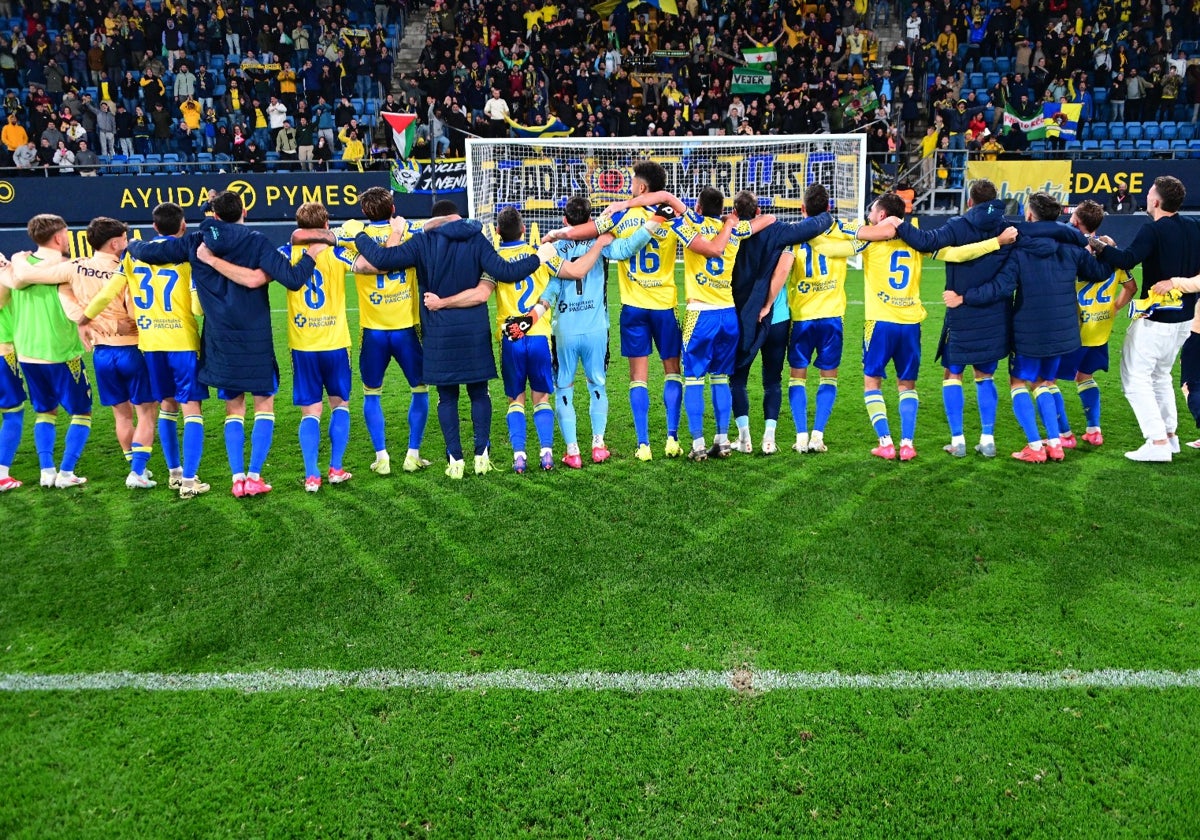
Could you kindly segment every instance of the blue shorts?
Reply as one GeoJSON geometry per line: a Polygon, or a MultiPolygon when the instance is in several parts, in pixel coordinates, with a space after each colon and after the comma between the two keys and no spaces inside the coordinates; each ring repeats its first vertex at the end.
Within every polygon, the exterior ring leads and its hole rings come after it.
{"type": "MultiPolygon", "coordinates": [[[[989,362],[991,363],[969,365],[974,370],[975,374],[993,375],[996,371],[998,366],[998,362],[989,362]]],[[[968,365],[957,365],[947,364],[944,369],[955,375],[962,375],[968,365]]]]}
{"type": "Polygon", "coordinates": [[[20,375],[19,368],[15,354],[4,356],[3,362],[0,366],[0,409],[10,409],[22,405],[26,399],[26,395],[20,375]]]}
{"type": "MultiPolygon", "coordinates": [[[[227,401],[244,396],[246,392],[242,391],[233,391],[219,387],[217,392],[219,400],[227,401]]],[[[277,369],[274,375],[273,386],[269,392],[251,392],[251,396],[262,398],[275,396],[278,390],[279,378],[277,369]]]]}
{"type": "Polygon", "coordinates": [[[52,412],[60,406],[71,415],[90,415],[92,410],[92,392],[81,357],[65,363],[21,363],[20,365],[28,390],[29,400],[35,411],[41,413],[52,412]]]}
{"type": "Polygon", "coordinates": [[[362,329],[359,364],[360,376],[364,386],[370,389],[381,389],[388,365],[394,359],[400,366],[411,388],[423,384],[423,351],[415,327],[395,330],[362,329]]]}
{"type": "Polygon", "coordinates": [[[921,324],[903,324],[881,321],[867,321],[866,326],[863,355],[863,371],[865,376],[886,378],[886,368],[889,362],[893,364],[897,379],[902,381],[917,380],[921,357],[921,324]]]}
{"type": "Polygon", "coordinates": [[[573,383],[578,363],[582,361],[585,378],[589,384],[604,387],[606,383],[606,373],[609,349],[608,334],[606,330],[566,336],[557,335],[554,340],[555,360],[555,383],[558,388],[565,388],[573,383]]]}
{"type": "Polygon", "coordinates": [[[1109,371],[1109,351],[1107,343],[1099,346],[1083,346],[1076,351],[1062,357],[1057,374],[1058,379],[1073,379],[1079,373],[1089,376],[1100,370],[1109,371]]]}
{"type": "Polygon", "coordinates": [[[803,369],[809,367],[811,360],[819,370],[831,370],[840,367],[843,349],[843,321],[841,316],[798,321],[792,323],[788,356],[790,368],[803,369]]]}
{"type": "Polygon", "coordinates": [[[198,353],[191,351],[150,351],[144,353],[145,363],[149,374],[150,392],[153,399],[160,402],[169,399],[173,399],[180,403],[193,402],[202,402],[209,397],[208,388],[199,382],[197,376],[199,361],[198,353]]]}
{"type": "Polygon", "coordinates": [[[622,356],[631,358],[648,357],[655,346],[662,360],[681,357],[682,335],[675,309],[653,310],[625,305],[620,310],[620,340],[622,356]]]}
{"type": "Polygon", "coordinates": [[[153,402],[149,375],[143,355],[136,346],[121,346],[95,345],[93,356],[97,388],[102,406],[112,406],[127,402],[139,405],[153,402]]]}
{"type": "Polygon", "coordinates": [[[553,393],[553,366],[548,338],[544,336],[527,336],[516,341],[512,341],[505,339],[501,341],[501,370],[505,394],[510,400],[524,395],[527,381],[531,391],[547,394],[553,393]]]}
{"type": "Polygon", "coordinates": [[[731,375],[735,369],[739,339],[739,325],[736,310],[731,308],[698,311],[689,309],[685,315],[685,334],[682,361],[683,373],[687,378],[700,378],[706,374],[731,375]]]}
{"type": "Polygon", "coordinates": [[[293,370],[293,404],[299,406],[315,405],[322,401],[324,394],[349,401],[351,388],[350,348],[322,351],[291,351],[293,370]]]}
{"type": "Polygon", "coordinates": [[[1028,382],[1035,382],[1044,380],[1053,382],[1057,378],[1060,365],[1066,355],[1058,355],[1047,357],[1030,357],[1015,353],[1009,357],[1009,365],[1010,377],[1028,382]]]}

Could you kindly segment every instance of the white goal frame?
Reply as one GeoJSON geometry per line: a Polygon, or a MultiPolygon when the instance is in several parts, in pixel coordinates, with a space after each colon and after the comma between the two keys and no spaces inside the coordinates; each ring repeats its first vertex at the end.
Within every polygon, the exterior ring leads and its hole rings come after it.
{"type": "Polygon", "coordinates": [[[693,198],[672,181],[690,176],[689,189],[712,185],[724,191],[728,208],[736,191],[748,187],[759,197],[761,211],[789,221],[802,218],[802,193],[808,185],[807,177],[795,178],[815,166],[832,163],[854,173],[854,197],[844,197],[828,182],[837,216],[844,220],[863,219],[868,202],[866,134],[815,135],[788,135],[568,138],[468,138],[466,143],[467,199],[470,216],[486,224],[492,222],[498,207],[518,205],[531,229],[536,222],[561,224],[561,200],[576,193],[589,197],[595,214],[610,202],[629,197],[629,169],[636,160],[649,159],[663,164],[668,170],[668,187],[689,205],[693,198]],[[520,163],[525,176],[517,177],[521,184],[482,186],[497,173],[495,148],[516,146],[530,150],[530,156],[520,163]],[[697,148],[716,152],[708,178],[697,178],[686,158],[697,148]],[[623,161],[599,174],[583,155],[590,150],[607,151],[608,160],[623,161]],[[785,196],[775,196],[766,188],[782,179],[788,184],[785,196]],[[562,149],[578,151],[573,160],[557,159],[550,154],[562,149]],[[495,201],[497,191],[507,190],[512,200],[495,201]],[[822,154],[820,160],[809,160],[812,154],[822,154]],[[846,144],[854,146],[854,152],[844,151],[846,144]],[[810,143],[810,149],[797,148],[810,143]]]}

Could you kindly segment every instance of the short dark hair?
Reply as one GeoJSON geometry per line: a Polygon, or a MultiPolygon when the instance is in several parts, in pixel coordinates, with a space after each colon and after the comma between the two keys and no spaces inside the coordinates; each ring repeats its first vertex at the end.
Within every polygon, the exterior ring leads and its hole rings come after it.
{"type": "Polygon", "coordinates": [[[184,211],[180,205],[170,202],[164,202],[159,204],[154,208],[152,216],[153,224],[157,232],[165,236],[175,236],[179,234],[184,222],[184,211]]]}
{"type": "Polygon", "coordinates": [[[649,191],[654,192],[666,189],[666,173],[661,165],[652,161],[643,160],[633,166],[633,176],[645,182],[649,191]]]}
{"type": "Polygon", "coordinates": [[[1027,205],[1038,221],[1056,221],[1062,213],[1062,207],[1058,200],[1046,192],[1038,192],[1030,195],[1027,201],[1027,205]]]}
{"type": "Polygon", "coordinates": [[[1159,176],[1155,180],[1153,185],[1159,196],[1163,210],[1172,213],[1177,212],[1182,206],[1186,193],[1183,183],[1177,178],[1173,176],[1159,176]]]}
{"type": "Polygon", "coordinates": [[[459,211],[458,205],[451,200],[447,199],[437,201],[433,204],[430,210],[430,216],[435,218],[453,215],[457,215],[459,211]]]}
{"type": "Polygon", "coordinates": [[[971,202],[976,205],[984,204],[997,199],[998,193],[994,183],[987,179],[978,179],[971,184],[969,195],[971,202]]]}
{"type": "Polygon", "coordinates": [[[1092,234],[1098,229],[1104,218],[1104,211],[1100,204],[1092,200],[1084,200],[1079,203],[1074,212],[1076,218],[1087,233],[1092,234]]]}
{"type": "Polygon", "coordinates": [[[830,207],[830,197],[828,191],[824,185],[817,183],[813,183],[804,192],[804,210],[807,216],[816,216],[829,211],[830,207]]]}
{"type": "Polygon", "coordinates": [[[100,217],[93,218],[86,231],[87,241],[93,250],[98,250],[114,238],[127,234],[128,229],[125,223],[110,217],[100,217]]]}
{"type": "Polygon", "coordinates": [[[363,192],[360,196],[360,208],[367,219],[373,222],[385,221],[390,218],[394,210],[393,194],[390,190],[382,187],[371,187],[363,192]]]}
{"type": "Polygon", "coordinates": [[[734,210],[739,219],[744,220],[748,220],[753,218],[758,215],[758,199],[752,191],[744,189],[734,195],[734,210]]]}
{"type": "Polygon", "coordinates": [[[906,203],[900,196],[893,192],[888,192],[881,195],[875,200],[875,204],[885,211],[888,217],[904,218],[906,210],[906,203]]]}
{"type": "Polygon", "coordinates": [[[217,218],[228,223],[236,223],[242,219],[244,207],[240,196],[236,193],[226,190],[217,194],[211,201],[212,211],[217,218]]]}
{"type": "Polygon", "coordinates": [[[698,197],[697,209],[702,216],[715,218],[720,217],[724,208],[724,194],[719,189],[710,186],[702,189],[698,197]]]}
{"type": "Polygon", "coordinates": [[[495,224],[497,232],[502,242],[511,242],[517,240],[522,236],[523,220],[519,211],[512,207],[506,207],[497,215],[495,224]]]}
{"type": "Polygon", "coordinates": [[[591,203],[586,197],[579,195],[575,195],[568,199],[564,208],[564,216],[567,222],[572,225],[578,225],[587,222],[591,216],[591,203]]]}

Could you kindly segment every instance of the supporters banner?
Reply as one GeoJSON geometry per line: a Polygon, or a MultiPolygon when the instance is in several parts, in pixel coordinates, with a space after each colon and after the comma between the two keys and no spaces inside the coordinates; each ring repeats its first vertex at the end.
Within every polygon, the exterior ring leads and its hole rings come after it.
{"type": "Polygon", "coordinates": [[[1007,106],[1003,118],[1003,125],[1018,128],[1023,131],[1029,140],[1041,139],[1045,138],[1045,117],[1042,113],[1029,117],[1023,117],[1017,114],[1011,106],[1007,106]]]}
{"type": "MultiPolygon", "coordinates": [[[[370,187],[388,187],[390,180],[387,171],[360,172],[174,175],[164,176],[43,177],[0,178],[0,227],[24,227],[30,216],[37,212],[60,215],[70,223],[86,223],[96,216],[109,216],[131,223],[147,222],[155,205],[169,201],[183,206],[187,220],[199,220],[209,190],[238,192],[247,206],[249,221],[291,221],[300,205],[309,201],[324,203],[333,218],[348,218],[357,214],[360,194],[370,187]]],[[[446,182],[446,192],[454,189],[450,184],[457,174],[461,190],[465,184],[465,163],[459,162],[457,171],[450,160],[451,168],[429,173],[428,182],[446,182]]]]}
{"type": "Polygon", "coordinates": [[[1000,199],[1015,198],[1023,203],[1028,196],[1036,192],[1048,192],[1065,205],[1070,199],[1072,164],[1066,161],[969,161],[967,165],[967,183],[984,177],[996,185],[1000,199]]]}
{"type": "Polygon", "coordinates": [[[772,73],[768,71],[762,71],[738,69],[734,69],[732,73],[732,79],[731,94],[760,94],[769,92],[772,84],[772,73]]]}
{"type": "Polygon", "coordinates": [[[432,167],[428,159],[412,159],[396,162],[393,166],[391,176],[391,187],[395,193],[425,194],[432,193],[465,192],[467,185],[467,175],[465,158],[452,158],[440,159],[432,167]]]}

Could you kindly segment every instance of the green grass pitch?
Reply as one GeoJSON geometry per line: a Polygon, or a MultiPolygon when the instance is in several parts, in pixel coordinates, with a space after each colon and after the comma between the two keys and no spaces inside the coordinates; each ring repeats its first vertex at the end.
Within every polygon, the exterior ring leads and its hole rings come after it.
{"type": "MultiPolygon", "coordinates": [[[[765,670],[880,675],[896,672],[1188,671],[1200,667],[1195,490],[1199,455],[1187,449],[1170,465],[1132,464],[1120,454],[1141,442],[1115,373],[1126,320],[1119,318],[1110,374],[1100,374],[1107,445],[1068,452],[1065,464],[1023,465],[1006,457],[1022,444],[1001,383],[997,459],[950,459],[934,348],[941,321],[942,265],[928,262],[918,457],[912,464],[878,462],[861,392],[862,274],[851,271],[845,360],[825,455],[795,455],[786,398],[778,436],[783,452],[699,464],[663,459],[662,368],[651,367],[653,462],[636,462],[622,358],[610,365],[610,464],[513,475],[499,383],[493,383],[495,474],[453,483],[441,474],[440,433],[432,415],[423,452],[436,464],[420,475],[402,474],[408,392],[397,369],[390,371],[384,396],[395,474],[383,479],[367,470],[372,454],[355,393],[348,484],[304,494],[282,311],[276,312],[277,352],[284,366],[275,442],[265,475],[276,490],[262,499],[230,497],[218,402],[209,402],[203,476],[214,484],[209,496],[185,503],[166,490],[128,492],[108,410],[97,406],[92,437],[79,469],[91,483],[73,492],[23,488],[0,497],[0,674],[215,673],[292,669],[648,673],[727,670],[745,675],[730,688],[663,691],[375,689],[0,692],[0,835],[8,837],[350,836],[489,837],[1059,837],[1183,837],[1200,835],[1200,727],[1196,688],[878,689],[755,690],[754,675],[765,670]]],[[[28,427],[13,474],[36,485],[36,460],[28,427]]],[[[756,449],[763,425],[757,372],[750,391],[756,449]]],[[[967,443],[979,433],[973,387],[967,378],[967,443]]],[[[587,442],[586,390],[577,389],[581,441],[587,442]]],[[[1083,431],[1074,386],[1065,386],[1069,411],[1083,431]]],[[[884,386],[893,426],[898,428],[894,381],[884,386]]],[[[150,467],[166,477],[158,448],[150,467]]]]}

